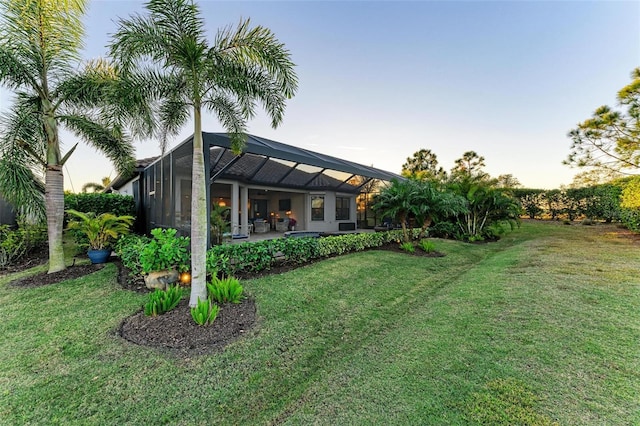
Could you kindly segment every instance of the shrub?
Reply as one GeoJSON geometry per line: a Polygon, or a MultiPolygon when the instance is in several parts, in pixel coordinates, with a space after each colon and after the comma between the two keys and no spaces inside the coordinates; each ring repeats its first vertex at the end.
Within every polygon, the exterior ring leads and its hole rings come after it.
{"type": "Polygon", "coordinates": [[[177,237],[177,230],[171,228],[167,229],[156,228],[151,231],[153,238],[149,243],[145,245],[140,254],[140,261],[142,272],[146,274],[153,271],[159,271],[169,269],[176,269],[180,272],[184,272],[189,269],[190,259],[190,255],[188,251],[190,241],[188,237],[177,237]]]}
{"type": "Polygon", "coordinates": [[[144,313],[148,316],[156,316],[161,315],[175,308],[180,301],[183,295],[183,289],[178,285],[171,286],[166,290],[156,289],[154,292],[150,293],[147,301],[144,306],[144,313]]]}
{"type": "MultiPolygon", "coordinates": [[[[257,272],[268,269],[277,262],[293,264],[301,264],[314,259],[377,247],[392,241],[399,241],[402,237],[402,230],[372,233],[350,234],[320,238],[285,238],[237,244],[215,246],[207,251],[207,274],[212,275],[219,273],[224,276],[231,276],[241,272],[257,272]]],[[[420,230],[416,228],[411,235],[414,240],[419,234],[420,230]]]]}
{"type": "Polygon", "coordinates": [[[452,238],[459,239],[459,234],[460,232],[458,227],[455,223],[447,221],[443,221],[437,223],[429,228],[428,233],[430,237],[434,237],[450,239],[452,238]]]}
{"type": "Polygon", "coordinates": [[[24,256],[45,243],[47,239],[46,228],[41,225],[37,225],[29,224],[23,221],[19,221],[19,225],[17,229],[13,230],[9,225],[0,225],[0,270],[5,268],[21,259],[24,256]]]}
{"type": "Polygon", "coordinates": [[[207,251],[206,260],[206,265],[207,275],[212,276],[216,276],[220,275],[225,276],[231,275],[231,262],[229,257],[224,253],[220,253],[216,250],[211,249],[207,251]]]}
{"type": "Polygon", "coordinates": [[[196,307],[191,308],[191,315],[196,324],[203,326],[208,324],[213,323],[218,314],[219,310],[219,306],[213,303],[208,299],[206,299],[203,301],[198,298],[196,307]]]}
{"type": "Polygon", "coordinates": [[[215,270],[219,271],[222,275],[229,276],[241,271],[252,272],[256,272],[269,269],[274,260],[274,255],[272,246],[274,239],[254,242],[246,242],[239,244],[232,244],[215,246],[208,250],[207,255],[207,268],[208,274],[215,270]]]}
{"type": "MultiPolygon", "coordinates": [[[[110,213],[116,216],[133,216],[135,222],[136,209],[134,200],[132,196],[113,193],[82,193],[78,194],[65,194],[64,199],[65,209],[69,210],[73,210],[84,213],[92,213],[99,215],[106,213],[110,213]]],[[[89,243],[88,239],[84,233],[78,230],[70,230],[78,249],[76,253],[80,254],[89,243]]],[[[71,219],[70,215],[65,210],[65,224],[71,219]]]]}
{"type": "Polygon", "coordinates": [[[632,209],[633,208],[622,208],[620,212],[620,218],[623,225],[630,230],[637,232],[640,232],[640,209],[636,208],[632,209]]]}
{"type": "Polygon", "coordinates": [[[217,303],[240,303],[243,297],[243,288],[240,284],[239,280],[233,277],[219,278],[217,276],[213,276],[211,282],[207,284],[208,295],[210,300],[217,303]]]}
{"type": "Polygon", "coordinates": [[[71,209],[86,213],[93,212],[97,214],[108,213],[112,213],[117,216],[130,215],[135,216],[136,212],[135,206],[135,202],[132,196],[113,193],[81,193],[79,194],[65,194],[64,199],[65,205],[65,209],[71,209]]]}
{"type": "Polygon", "coordinates": [[[418,243],[418,247],[422,250],[427,253],[431,253],[435,251],[435,244],[432,240],[423,239],[418,243]]]}
{"type": "Polygon", "coordinates": [[[415,247],[413,243],[411,242],[404,242],[400,244],[400,248],[404,251],[408,252],[409,253],[414,253],[415,251],[415,247]]]}
{"type": "Polygon", "coordinates": [[[290,264],[302,264],[318,257],[318,238],[284,238],[273,240],[271,240],[271,245],[274,256],[280,255],[284,257],[283,262],[290,264]]]}
{"type": "Polygon", "coordinates": [[[120,237],[115,244],[115,251],[122,261],[123,266],[129,269],[132,275],[138,275],[142,274],[142,265],[140,260],[140,256],[143,250],[151,240],[149,237],[133,234],[129,234],[120,237]]]}

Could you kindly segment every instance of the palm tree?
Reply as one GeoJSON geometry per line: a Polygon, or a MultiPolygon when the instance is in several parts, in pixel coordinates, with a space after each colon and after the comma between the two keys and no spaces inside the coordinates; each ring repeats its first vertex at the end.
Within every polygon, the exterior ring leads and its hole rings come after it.
{"type": "Polygon", "coordinates": [[[91,191],[94,192],[102,191],[106,188],[111,184],[111,178],[109,177],[105,177],[101,179],[101,183],[91,182],[84,184],[82,188],[82,192],[85,193],[89,190],[93,190],[91,191]]]}
{"type": "Polygon", "coordinates": [[[401,181],[395,180],[376,197],[374,208],[384,216],[395,218],[400,222],[402,227],[404,242],[410,242],[413,235],[413,231],[409,234],[407,223],[411,217],[417,226],[420,226],[419,238],[425,237],[428,227],[435,221],[466,212],[466,202],[463,198],[453,193],[439,190],[434,182],[408,179],[401,181]]]}
{"type": "Polygon", "coordinates": [[[118,70],[106,62],[101,60],[90,62],[79,72],[79,68],[84,30],[81,19],[85,12],[86,0],[53,1],[49,0],[2,1],[0,8],[0,83],[17,93],[11,112],[3,117],[3,133],[0,139],[0,191],[12,204],[26,206],[32,212],[46,211],[49,247],[49,274],[65,269],[62,241],[64,209],[63,184],[63,166],[75,148],[62,155],[59,129],[62,125],[108,157],[113,162],[120,173],[125,173],[134,166],[133,148],[122,124],[134,112],[139,119],[134,122],[141,134],[143,128],[150,132],[151,123],[144,103],[127,104],[135,93],[133,79],[126,82],[119,78],[118,70]],[[38,177],[44,175],[44,198],[39,191],[38,177]],[[121,104],[115,108],[109,108],[115,101],[121,104]],[[44,199],[45,208],[41,208],[44,199]]]}
{"type": "Polygon", "coordinates": [[[258,26],[250,29],[249,20],[242,20],[236,28],[228,27],[218,31],[212,43],[206,39],[206,28],[196,4],[187,0],[151,0],[146,3],[147,16],[136,15],[121,21],[111,43],[111,53],[125,69],[138,70],[148,76],[148,90],[160,100],[158,108],[161,123],[160,136],[161,147],[165,148],[168,135],[176,134],[192,114],[194,119],[192,185],[191,252],[192,256],[192,285],[190,306],[196,306],[198,298],[206,299],[206,267],[207,227],[206,182],[202,128],[202,110],[213,113],[229,133],[234,151],[239,154],[245,144],[247,121],[254,116],[257,102],[262,105],[271,118],[273,127],[277,126],[283,118],[286,100],[294,95],[297,88],[297,79],[289,53],[269,29],[258,26]]]}
{"type": "Polygon", "coordinates": [[[520,223],[519,216],[522,208],[518,200],[511,196],[508,190],[495,187],[492,181],[483,181],[468,176],[449,185],[450,190],[465,198],[468,209],[458,216],[457,224],[465,237],[471,240],[483,240],[487,233],[488,226],[495,225],[507,224],[512,228],[520,223]]]}
{"type": "Polygon", "coordinates": [[[403,241],[408,242],[412,241],[407,228],[407,221],[412,211],[416,199],[418,195],[416,181],[408,180],[399,180],[393,179],[390,186],[383,189],[374,199],[374,210],[378,211],[383,217],[389,217],[400,222],[403,234],[403,241]]]}

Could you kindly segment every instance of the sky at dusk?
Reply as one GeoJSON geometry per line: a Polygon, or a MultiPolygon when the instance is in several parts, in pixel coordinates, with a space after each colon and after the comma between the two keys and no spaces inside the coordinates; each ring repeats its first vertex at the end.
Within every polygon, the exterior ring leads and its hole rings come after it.
{"type": "MultiPolygon", "coordinates": [[[[630,82],[630,72],[640,65],[640,2],[548,1],[533,2],[337,1],[273,1],[247,2],[199,1],[203,17],[213,39],[216,30],[250,16],[252,23],[269,27],[291,52],[299,79],[299,92],[289,103],[283,124],[274,131],[263,114],[249,124],[249,133],[398,173],[407,157],[423,147],[432,150],[447,171],[465,151],[474,150],[486,158],[486,171],[492,175],[513,174],[525,187],[552,188],[571,183],[575,170],[561,164],[569,152],[570,141],[565,134],[602,104],[615,105],[616,92],[630,82]]],[[[143,10],[143,2],[107,0],[92,1],[86,20],[86,59],[102,56],[117,19],[143,10]]],[[[111,163],[84,144],[72,156],[65,171],[65,189],[79,191],[85,182],[99,182],[103,176],[116,177],[111,163]]],[[[156,141],[136,142],[138,159],[160,154],[156,141]]],[[[214,132],[224,131],[213,116],[205,116],[202,130],[214,132]]],[[[191,123],[173,141],[172,148],[193,132],[191,123]]],[[[76,142],[73,135],[63,132],[64,151],[76,142]]],[[[8,92],[2,90],[1,110],[9,108],[8,92]]]]}

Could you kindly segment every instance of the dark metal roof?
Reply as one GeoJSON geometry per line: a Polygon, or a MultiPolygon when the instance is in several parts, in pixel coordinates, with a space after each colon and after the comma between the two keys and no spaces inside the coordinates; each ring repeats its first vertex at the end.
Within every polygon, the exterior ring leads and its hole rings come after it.
{"type": "MultiPolygon", "coordinates": [[[[390,180],[394,178],[402,178],[399,175],[359,164],[349,161],[311,151],[253,135],[248,135],[246,146],[244,152],[248,153],[257,154],[298,163],[310,165],[328,169],[370,177],[383,180],[390,180]]],[[[209,133],[203,132],[204,143],[210,146],[217,146],[230,148],[230,139],[226,133],[209,133]]]]}
{"type": "Polygon", "coordinates": [[[228,149],[217,146],[210,148],[211,154],[210,174],[213,176],[217,175],[221,178],[248,183],[287,188],[326,190],[335,190],[347,192],[358,192],[360,185],[368,178],[350,174],[341,180],[326,174],[326,170],[306,171],[299,169],[297,164],[287,164],[262,155],[245,153],[239,158],[228,149]],[[231,166],[227,166],[233,159],[237,159],[231,166]]]}
{"type": "Polygon", "coordinates": [[[101,192],[110,192],[115,189],[116,191],[122,187],[141,171],[161,157],[159,156],[152,157],[141,159],[136,160],[133,174],[128,176],[117,175],[109,186],[101,192]]]}

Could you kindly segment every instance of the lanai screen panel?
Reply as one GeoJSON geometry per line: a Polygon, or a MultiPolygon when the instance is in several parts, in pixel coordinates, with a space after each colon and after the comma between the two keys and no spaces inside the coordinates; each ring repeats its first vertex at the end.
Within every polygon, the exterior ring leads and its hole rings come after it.
{"type": "Polygon", "coordinates": [[[358,194],[363,184],[372,179],[384,180],[388,181],[395,178],[403,179],[401,176],[341,159],[314,152],[251,135],[249,135],[244,152],[239,158],[229,150],[230,142],[227,134],[215,133],[203,133],[205,143],[210,145],[210,171],[212,177],[236,180],[248,184],[274,187],[293,188],[309,190],[329,190],[358,194]]]}
{"type": "Polygon", "coordinates": [[[172,206],[173,226],[178,230],[181,235],[190,235],[191,227],[191,220],[192,180],[192,164],[193,162],[192,143],[186,143],[177,147],[171,154],[172,183],[173,193],[172,206]]]}

